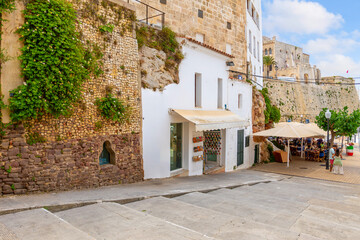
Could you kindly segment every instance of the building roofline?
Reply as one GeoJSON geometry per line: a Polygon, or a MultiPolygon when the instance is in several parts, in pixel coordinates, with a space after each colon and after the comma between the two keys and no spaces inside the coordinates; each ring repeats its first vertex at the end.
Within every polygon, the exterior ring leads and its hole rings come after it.
{"type": "Polygon", "coordinates": [[[203,43],[200,42],[190,37],[184,36],[177,36],[179,37],[187,40],[191,42],[201,46],[205,48],[209,49],[215,52],[230,58],[234,58],[236,57],[232,55],[218,49],[214,47],[213,47],[210,45],[203,43]]]}

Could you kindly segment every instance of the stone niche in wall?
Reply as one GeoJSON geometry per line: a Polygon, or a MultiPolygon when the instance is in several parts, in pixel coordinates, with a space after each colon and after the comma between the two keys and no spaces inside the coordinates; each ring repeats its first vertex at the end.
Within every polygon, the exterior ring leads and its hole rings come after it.
{"type": "MultiPolygon", "coordinates": [[[[74,105],[74,110],[71,116],[55,118],[49,115],[17,125],[8,127],[6,134],[0,141],[0,195],[7,194],[16,194],[95,187],[114,184],[129,183],[143,180],[142,144],[141,139],[141,85],[138,66],[139,59],[137,42],[135,36],[135,8],[124,1],[116,1],[100,0],[96,1],[80,0],[69,0],[77,12],[78,22],[77,27],[83,43],[90,42],[99,46],[104,54],[102,60],[103,64],[102,69],[104,73],[99,78],[92,77],[83,84],[82,100],[74,105]],[[129,121],[121,123],[108,120],[101,116],[95,104],[96,99],[104,97],[110,88],[113,95],[130,106],[131,112],[129,121]],[[100,165],[99,159],[105,143],[111,156],[109,164],[100,165]],[[113,32],[101,33],[99,27],[105,24],[114,24],[113,32]],[[27,143],[29,136],[36,136],[42,140],[31,145],[27,143]]],[[[19,15],[9,19],[8,25],[14,24],[14,20],[19,21],[19,15]]],[[[4,72],[10,66],[4,65],[4,72]]],[[[23,0],[16,3],[23,4],[23,0]]],[[[18,11],[11,14],[20,14],[18,11]]]]}

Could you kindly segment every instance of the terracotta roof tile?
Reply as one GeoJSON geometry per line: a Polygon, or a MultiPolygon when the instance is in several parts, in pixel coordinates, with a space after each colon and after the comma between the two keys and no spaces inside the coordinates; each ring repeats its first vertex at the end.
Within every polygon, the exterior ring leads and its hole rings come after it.
{"type": "Polygon", "coordinates": [[[226,56],[231,58],[235,58],[234,56],[218,49],[216,49],[216,48],[204,43],[202,43],[192,38],[184,36],[179,36],[186,39],[191,42],[192,42],[201,46],[209,49],[214,51],[218,53],[226,56]]]}

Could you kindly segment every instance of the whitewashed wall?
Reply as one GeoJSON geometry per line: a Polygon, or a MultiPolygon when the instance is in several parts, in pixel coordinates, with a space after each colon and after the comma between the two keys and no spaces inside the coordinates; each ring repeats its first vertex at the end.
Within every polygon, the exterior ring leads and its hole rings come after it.
{"type": "MultiPolygon", "coordinates": [[[[248,10],[246,10],[246,30],[247,52],[247,60],[252,63],[251,71],[254,75],[254,66],[256,70],[256,75],[263,76],[263,52],[262,29],[262,17],[261,0],[250,0],[250,2],[254,7],[259,15],[259,28],[256,24],[253,19],[248,10]],[[251,52],[249,49],[249,30],[251,30],[252,36],[252,40],[253,42],[253,40],[254,35],[256,39],[256,43],[252,42],[252,50],[251,52]],[[255,43],[256,47],[256,56],[255,58],[255,54],[253,50],[254,46],[255,43]],[[257,49],[257,44],[258,40],[259,42],[259,49],[257,49]],[[258,55],[258,50],[259,52],[259,58],[258,55]]],[[[257,77],[256,80],[258,84],[263,85],[263,78],[257,77]]],[[[254,76],[252,79],[255,80],[254,76]]]]}
{"type": "MultiPolygon", "coordinates": [[[[145,179],[154,178],[164,178],[170,176],[170,123],[179,122],[183,122],[183,168],[188,170],[190,175],[198,175],[202,174],[203,161],[193,162],[192,160],[194,144],[192,142],[193,135],[200,135],[195,130],[195,125],[179,117],[175,114],[169,114],[169,109],[204,110],[218,110],[217,105],[217,100],[218,78],[223,78],[223,103],[231,107],[233,103],[227,103],[234,100],[227,98],[228,84],[228,74],[226,64],[227,57],[195,44],[191,43],[187,43],[183,48],[185,57],[180,66],[180,83],[167,86],[163,92],[155,91],[147,89],[142,89],[143,127],[143,151],[145,179]],[[202,73],[202,108],[195,108],[194,104],[195,94],[195,73],[202,73]]],[[[245,104],[251,115],[251,87],[246,84],[235,83],[235,87],[230,86],[231,93],[237,89],[244,92],[243,100],[247,99],[245,104]],[[250,95],[246,92],[250,91],[250,95]]],[[[226,156],[234,156],[236,165],[236,145],[231,154],[227,151],[226,156]]],[[[236,111],[245,115],[245,109],[236,111]]],[[[230,142],[236,141],[233,138],[230,142]]]]}
{"type": "MultiPolygon", "coordinates": [[[[228,108],[230,111],[251,122],[252,106],[252,86],[246,83],[230,80],[228,80],[227,89],[228,94],[227,95],[228,108]],[[238,96],[240,93],[242,96],[242,101],[241,108],[238,108],[238,96]]],[[[234,167],[237,163],[237,134],[238,128],[231,129],[226,130],[227,149],[226,154],[227,154],[226,171],[232,171],[234,167]]],[[[254,162],[254,147],[252,142],[252,138],[250,138],[250,146],[245,148],[244,145],[244,163],[237,168],[241,169],[251,167],[254,162]]],[[[251,123],[250,126],[244,129],[244,137],[249,136],[252,132],[251,123]]],[[[245,139],[244,142],[245,145],[245,139]]]]}

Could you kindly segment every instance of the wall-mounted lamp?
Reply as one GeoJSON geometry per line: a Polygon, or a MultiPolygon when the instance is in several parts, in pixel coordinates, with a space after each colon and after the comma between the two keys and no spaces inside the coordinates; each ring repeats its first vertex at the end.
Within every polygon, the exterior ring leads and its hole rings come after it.
{"type": "Polygon", "coordinates": [[[226,64],[226,66],[235,66],[234,62],[232,61],[227,61],[226,64]]]}

